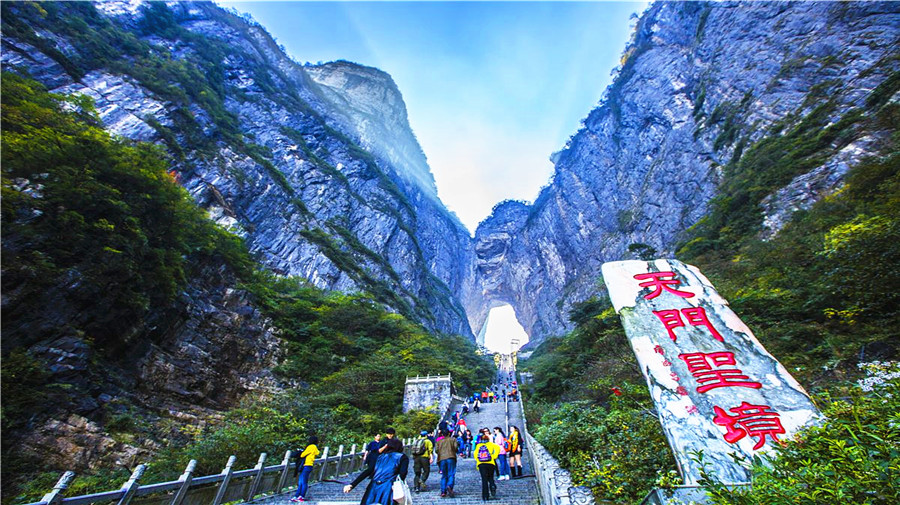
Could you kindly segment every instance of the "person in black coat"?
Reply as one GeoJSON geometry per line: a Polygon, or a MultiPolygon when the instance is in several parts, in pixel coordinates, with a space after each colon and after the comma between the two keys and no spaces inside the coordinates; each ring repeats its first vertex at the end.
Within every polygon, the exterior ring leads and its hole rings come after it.
{"type": "Polygon", "coordinates": [[[402,442],[394,437],[384,441],[378,457],[369,459],[366,469],[362,472],[349,484],[344,487],[344,493],[348,493],[367,478],[370,478],[360,503],[362,505],[366,505],[379,502],[372,502],[369,498],[372,493],[375,482],[372,478],[376,473],[376,469],[380,460],[385,456],[384,460],[397,458],[397,474],[404,482],[408,474],[409,458],[402,451],[403,447],[402,442]],[[394,455],[399,452],[399,459],[394,455]]]}

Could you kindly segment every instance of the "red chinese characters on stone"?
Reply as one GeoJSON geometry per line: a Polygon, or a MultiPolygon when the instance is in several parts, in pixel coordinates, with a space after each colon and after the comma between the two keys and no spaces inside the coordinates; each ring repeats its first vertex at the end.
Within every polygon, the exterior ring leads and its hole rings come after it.
{"type": "Polygon", "coordinates": [[[636,280],[641,280],[650,279],[638,284],[646,289],[651,287],[655,290],[644,296],[645,301],[658,297],[664,290],[677,296],[687,298],[696,296],[692,293],[678,290],[673,288],[682,282],[675,278],[676,273],[669,271],[665,272],[653,272],[637,274],[632,277],[636,280]]]}
{"type": "Polygon", "coordinates": [[[678,341],[673,329],[686,326],[681,316],[683,315],[689,324],[696,326],[705,326],[712,334],[715,339],[721,342],[724,342],[722,335],[716,330],[707,317],[705,309],[701,307],[693,307],[679,310],[677,309],[666,309],[652,312],[660,319],[673,342],[678,341]]]}
{"type": "Polygon", "coordinates": [[[699,411],[699,409],[694,405],[689,405],[685,407],[687,412],[687,413],[691,414],[698,413],[699,411]]]}
{"type": "Polygon", "coordinates": [[[661,345],[656,345],[654,348],[654,352],[658,353],[657,354],[663,355],[666,353],[661,345]]]}
{"type": "Polygon", "coordinates": [[[681,311],[688,323],[694,326],[705,326],[712,334],[715,339],[721,342],[724,342],[722,335],[715,329],[708,319],[705,309],[701,307],[695,307],[691,308],[686,308],[681,310],[681,311]]]}
{"type": "Polygon", "coordinates": [[[681,318],[680,313],[677,309],[665,309],[667,310],[653,311],[653,312],[660,320],[663,324],[673,342],[677,342],[677,338],[674,332],[675,327],[676,328],[685,326],[681,318]]]}
{"type": "Polygon", "coordinates": [[[682,396],[687,396],[690,394],[684,386],[678,386],[676,389],[676,393],[682,396]]]}
{"type": "Polygon", "coordinates": [[[700,385],[696,390],[700,393],[704,393],[712,389],[723,387],[746,387],[756,389],[761,388],[761,384],[750,380],[740,369],[734,368],[719,369],[725,366],[737,366],[733,352],[718,352],[706,353],[698,352],[696,353],[685,353],[678,355],[687,365],[690,372],[700,385]]]}
{"type": "Polygon", "coordinates": [[[755,437],[757,441],[752,450],[758,450],[764,445],[767,437],[771,438],[773,441],[781,443],[777,438],[777,434],[784,434],[785,430],[780,421],[780,415],[776,412],[772,411],[770,406],[762,405],[753,405],[743,401],[740,406],[729,409],[735,415],[730,415],[722,408],[714,406],[716,416],[713,420],[715,424],[726,427],[727,431],[723,438],[728,442],[734,444],[746,436],[755,437]]]}

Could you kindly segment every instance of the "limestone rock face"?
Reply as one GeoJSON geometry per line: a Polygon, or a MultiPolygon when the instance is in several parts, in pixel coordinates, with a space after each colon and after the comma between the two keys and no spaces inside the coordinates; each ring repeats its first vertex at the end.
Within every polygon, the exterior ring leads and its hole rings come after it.
{"type": "MultiPolygon", "coordinates": [[[[484,275],[486,305],[496,300],[511,303],[534,344],[548,335],[559,334],[571,328],[566,316],[571,304],[597,293],[602,262],[633,258],[628,245],[643,244],[656,250],[658,256],[670,255],[683,232],[707,213],[710,200],[717,195],[723,167],[769,132],[781,120],[785,132],[821,104],[830,103],[829,122],[836,122],[855,107],[864,107],[867,95],[897,70],[896,50],[900,5],[893,3],[656,2],[641,17],[613,84],[562,151],[554,155],[555,171],[551,183],[528,208],[518,210],[526,217],[513,226],[503,205],[475,231],[479,265],[492,265],[484,275]],[[504,247],[496,247],[501,236],[504,247]]],[[[855,140],[763,203],[768,236],[777,232],[795,209],[804,208],[840,187],[843,174],[865,156],[876,153],[884,132],[855,132],[855,140]]]]}
{"type": "Polygon", "coordinates": [[[30,44],[28,40],[3,36],[3,68],[28,73],[55,91],[92,96],[101,119],[111,132],[130,139],[162,143],[170,150],[180,181],[216,221],[246,238],[248,245],[274,272],[302,277],[323,289],[372,292],[384,304],[435,331],[473,336],[460,297],[474,286],[472,242],[467,230],[440,202],[426,159],[409,126],[403,98],[389,74],[345,61],[304,67],[289,59],[260,25],[205,2],[168,2],[166,9],[150,10],[151,2],[98,2],[95,15],[85,7],[59,6],[67,17],[91,19],[96,15],[116,29],[140,39],[161,57],[178,60],[186,70],[210,75],[214,89],[192,90],[194,82],[120,65],[132,56],[93,60],[65,33],[54,33],[53,26],[34,26],[35,36],[50,43],[30,44]],[[79,62],[85,75],[69,75],[73,62],[79,62]],[[176,25],[163,29],[151,28],[168,22],[176,25]]]}
{"type": "Polygon", "coordinates": [[[178,430],[181,425],[204,426],[205,420],[235,405],[249,393],[268,393],[280,390],[284,385],[270,371],[283,359],[283,351],[271,325],[253,305],[247,292],[233,288],[237,281],[224,263],[209,263],[201,266],[179,297],[168,307],[158,307],[145,322],[133,326],[117,347],[97,351],[88,336],[65,329],[76,325],[81,312],[59,291],[45,302],[53,308],[56,333],[35,326],[35,332],[52,335],[29,347],[30,354],[48,365],[46,369],[50,383],[65,385],[65,390],[50,390],[48,402],[34,418],[42,423],[23,430],[4,434],[5,439],[20,446],[23,455],[59,468],[80,471],[87,469],[132,467],[136,458],[141,459],[158,449],[151,438],[136,439],[130,434],[127,440],[113,432],[117,423],[166,418],[176,423],[158,423],[156,436],[164,439],[183,436],[178,430]]]}
{"type": "Polygon", "coordinates": [[[21,446],[24,451],[41,457],[45,463],[52,466],[84,469],[117,468],[131,468],[150,456],[153,446],[143,447],[116,440],[99,425],[77,414],[72,414],[67,419],[61,420],[52,419],[31,434],[21,446]]]}
{"type": "MultiPolygon", "coordinates": [[[[439,201],[424,155],[410,130],[402,97],[390,77],[381,71],[343,62],[307,68],[289,59],[260,25],[205,2],[52,3],[53,13],[29,22],[34,33],[3,31],[2,69],[30,75],[56,93],[87,95],[93,99],[100,120],[111,133],[131,140],[156,142],[169,150],[172,172],[213,220],[244,237],[252,252],[276,273],[300,277],[325,290],[370,291],[380,302],[435,331],[472,337],[461,294],[475,291],[474,251],[469,233],[439,201]],[[113,44],[122,53],[97,58],[62,24],[51,24],[60,18],[95,29],[114,30],[166,70],[131,64],[136,56],[113,44]]],[[[128,465],[150,448],[124,440],[110,429],[139,409],[141,419],[168,419],[173,433],[154,433],[159,438],[184,437],[177,427],[187,424],[196,428],[252,393],[269,393],[285,386],[270,372],[284,357],[279,338],[224,264],[203,265],[171,307],[154,307],[148,321],[131,326],[116,352],[100,356],[86,336],[59,331],[80,316],[78,309],[61,300],[48,300],[47,338],[30,346],[29,353],[50,364],[51,380],[71,387],[50,419],[22,430],[13,441],[37,459],[49,454],[56,465],[78,471],[99,466],[128,465]]]]}
{"type": "Polygon", "coordinates": [[[347,130],[355,133],[361,146],[390,162],[389,166],[398,176],[411,183],[418,184],[421,190],[432,197],[436,197],[437,189],[425,156],[409,125],[405,103],[399,90],[390,75],[380,70],[342,61],[313,66],[305,66],[304,69],[317,84],[335,119],[341,123],[347,130]]]}

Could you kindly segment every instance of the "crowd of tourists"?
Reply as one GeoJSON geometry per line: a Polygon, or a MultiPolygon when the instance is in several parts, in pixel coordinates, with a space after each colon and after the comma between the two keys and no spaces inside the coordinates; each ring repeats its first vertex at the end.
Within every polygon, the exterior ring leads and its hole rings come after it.
{"type": "Polygon", "coordinates": [[[501,383],[491,386],[480,392],[473,393],[471,397],[466,399],[466,405],[468,405],[470,400],[474,403],[484,404],[485,403],[496,403],[505,401],[518,401],[518,391],[516,382],[514,380],[507,383],[501,383]]]}
{"type": "MultiPolygon", "coordinates": [[[[466,420],[470,412],[479,412],[482,404],[517,398],[516,384],[511,374],[502,374],[497,384],[467,398],[461,410],[456,412],[447,420],[441,422],[433,434],[423,429],[410,448],[411,457],[405,454],[403,444],[397,437],[394,428],[386,428],[384,437],[377,433],[366,446],[364,457],[365,469],[342,490],[347,494],[368,478],[361,505],[393,505],[397,493],[408,493],[405,483],[411,458],[413,463],[414,481],[413,493],[425,492],[432,466],[436,462],[439,474],[440,497],[453,497],[458,459],[473,459],[481,479],[482,497],[484,501],[497,499],[497,482],[523,476],[522,462],[523,438],[517,426],[511,426],[508,436],[501,427],[481,427],[474,436],[466,420]]],[[[298,486],[291,502],[306,501],[309,479],[315,459],[320,454],[317,437],[311,436],[304,450],[299,452],[297,463],[298,486]]]]}

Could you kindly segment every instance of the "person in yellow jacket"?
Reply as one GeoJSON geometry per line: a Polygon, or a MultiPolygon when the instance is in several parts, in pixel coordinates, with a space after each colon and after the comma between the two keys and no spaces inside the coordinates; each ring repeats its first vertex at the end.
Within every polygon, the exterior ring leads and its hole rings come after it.
{"type": "Polygon", "coordinates": [[[494,475],[496,468],[496,461],[500,453],[500,447],[491,441],[490,435],[487,429],[483,429],[479,437],[479,442],[475,447],[473,453],[474,458],[481,477],[482,485],[482,498],[484,501],[496,499],[496,493],[497,487],[494,481],[494,475]]]}
{"type": "Polygon", "coordinates": [[[297,464],[298,468],[302,467],[298,479],[298,488],[294,496],[291,500],[293,502],[301,502],[306,500],[306,494],[308,490],[308,483],[311,472],[312,472],[315,459],[320,453],[317,447],[318,439],[315,435],[309,437],[308,444],[306,448],[300,453],[297,464]]]}
{"type": "Polygon", "coordinates": [[[416,441],[412,448],[412,453],[414,464],[414,472],[415,476],[414,483],[414,491],[418,493],[425,490],[426,486],[425,484],[430,474],[430,466],[433,461],[433,444],[428,438],[428,430],[421,430],[420,437],[416,441]]]}

